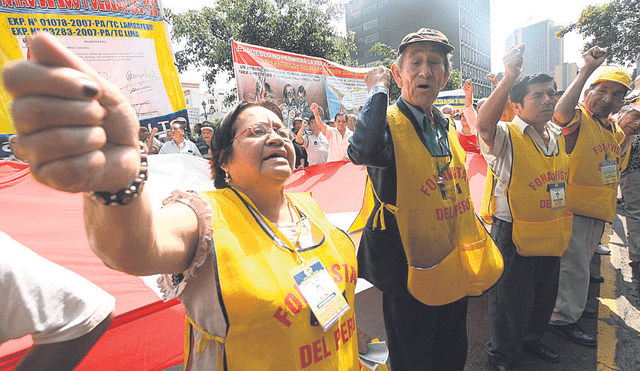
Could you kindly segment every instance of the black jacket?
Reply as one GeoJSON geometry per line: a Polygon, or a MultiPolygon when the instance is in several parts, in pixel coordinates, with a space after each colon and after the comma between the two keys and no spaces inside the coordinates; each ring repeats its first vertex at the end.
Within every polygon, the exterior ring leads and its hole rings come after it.
{"type": "MultiPolygon", "coordinates": [[[[348,148],[348,156],[354,164],[367,165],[367,171],[377,195],[383,202],[396,205],[397,179],[394,148],[390,130],[387,119],[387,94],[377,93],[369,97],[361,112],[348,148]]],[[[397,222],[392,214],[385,210],[386,230],[372,229],[374,212],[369,216],[360,244],[358,254],[359,276],[366,279],[387,295],[393,297],[409,295],[407,288],[407,261],[402,244],[397,222]]],[[[429,148],[418,123],[402,98],[399,98],[396,104],[401,112],[411,121],[415,130],[425,147],[429,148]]],[[[445,130],[449,130],[448,120],[438,109],[434,108],[434,117],[445,130]]],[[[376,198],[374,211],[381,205],[376,198]]]]}

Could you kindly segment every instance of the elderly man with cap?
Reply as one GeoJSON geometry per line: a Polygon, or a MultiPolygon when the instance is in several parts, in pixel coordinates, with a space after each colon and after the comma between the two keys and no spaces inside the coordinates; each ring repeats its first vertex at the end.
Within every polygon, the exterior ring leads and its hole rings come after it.
{"type": "Polygon", "coordinates": [[[589,282],[589,264],[603,233],[605,222],[611,223],[614,219],[622,153],[620,146],[626,136],[617,124],[609,119],[610,114],[622,104],[625,95],[630,89],[631,78],[625,70],[617,67],[604,67],[585,91],[583,104],[577,105],[583,87],[591,75],[604,62],[608,50],[595,46],[584,54],[585,65],[557,103],[554,113],[554,122],[564,128],[567,150],[570,155],[570,163],[566,194],[568,208],[574,214],[572,235],[567,249],[562,256],[557,300],[550,324],[556,332],[572,341],[585,346],[596,347],[596,339],[586,333],[577,323],[580,317],[597,317],[596,311],[585,311],[589,282]]]}
{"type": "Polygon", "coordinates": [[[360,276],[368,280],[383,292],[383,312],[392,370],[464,370],[467,354],[467,295],[478,295],[498,281],[504,264],[499,251],[476,217],[471,201],[465,165],[465,155],[448,118],[433,105],[441,88],[445,86],[450,73],[449,53],[454,49],[440,31],[424,28],[405,36],[400,45],[398,58],[391,71],[379,66],[364,77],[370,93],[358,120],[347,154],[355,164],[366,165],[369,179],[363,210],[369,210],[358,217],[350,231],[362,230],[358,259],[360,276]],[[393,106],[387,107],[391,73],[403,94],[393,106]]]}
{"type": "Polygon", "coordinates": [[[185,137],[185,133],[186,119],[179,117],[170,122],[171,140],[163,144],[158,154],[188,154],[202,157],[202,156],[196,145],[185,137]]]}
{"type": "Polygon", "coordinates": [[[196,142],[196,145],[200,152],[205,158],[209,159],[211,157],[207,154],[209,153],[209,149],[214,132],[214,129],[209,121],[205,121],[201,126],[201,133],[196,142]]]}

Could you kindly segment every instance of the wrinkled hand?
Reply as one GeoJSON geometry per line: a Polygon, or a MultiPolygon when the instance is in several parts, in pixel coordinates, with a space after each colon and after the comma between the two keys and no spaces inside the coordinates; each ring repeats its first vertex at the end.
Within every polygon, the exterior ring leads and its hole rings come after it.
{"type": "Polygon", "coordinates": [[[520,75],[523,62],[523,55],[525,48],[525,44],[521,44],[517,46],[513,45],[506,51],[503,57],[503,60],[505,68],[505,76],[512,76],[516,77],[520,75]]]}
{"type": "Polygon", "coordinates": [[[383,66],[378,66],[373,69],[366,74],[364,79],[369,91],[375,85],[381,84],[388,88],[390,87],[391,79],[391,74],[392,76],[391,70],[383,66]]]}
{"type": "Polygon", "coordinates": [[[608,48],[602,48],[598,46],[595,46],[590,49],[583,55],[585,63],[585,66],[594,69],[598,67],[603,63],[606,58],[608,54],[608,48]]]}
{"type": "Polygon", "coordinates": [[[358,352],[361,354],[366,354],[368,351],[368,345],[366,345],[372,341],[371,337],[365,332],[358,327],[357,328],[358,352]]]}
{"type": "Polygon", "coordinates": [[[88,191],[104,191],[115,192],[130,185],[137,174],[139,167],[139,148],[138,141],[139,123],[133,108],[116,87],[100,77],[95,71],[48,33],[41,32],[30,38],[30,49],[36,61],[22,61],[10,64],[5,68],[3,76],[5,86],[14,99],[12,110],[15,127],[18,134],[18,151],[27,158],[34,178],[52,188],[69,192],[88,191]]]}
{"type": "Polygon", "coordinates": [[[319,112],[319,108],[317,104],[315,102],[311,104],[310,109],[314,115],[318,118],[320,118],[319,112]]]}
{"type": "Polygon", "coordinates": [[[498,81],[497,77],[494,73],[490,73],[486,75],[486,78],[495,86],[497,86],[499,82],[498,81]]]}
{"type": "Polygon", "coordinates": [[[473,93],[473,90],[472,79],[467,79],[464,84],[462,88],[463,92],[464,90],[465,95],[469,95],[473,93]]]}

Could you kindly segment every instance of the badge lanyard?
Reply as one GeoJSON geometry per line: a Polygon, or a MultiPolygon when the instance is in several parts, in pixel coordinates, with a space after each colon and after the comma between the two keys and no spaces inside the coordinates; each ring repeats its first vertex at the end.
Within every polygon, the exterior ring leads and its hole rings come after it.
{"type": "MultiPolygon", "coordinates": [[[[291,201],[288,195],[285,194],[289,207],[292,207],[298,217],[298,233],[295,242],[291,247],[291,242],[286,237],[283,239],[277,234],[283,234],[279,230],[258,211],[248,197],[238,191],[234,188],[230,187],[242,200],[252,214],[259,222],[265,232],[270,236],[277,246],[293,254],[298,264],[301,264],[305,262],[297,248],[298,243],[302,230],[302,223],[304,216],[291,201]]],[[[322,239],[324,241],[324,235],[322,239]]]]}
{"type": "MultiPolygon", "coordinates": [[[[618,177],[617,162],[613,160],[609,160],[609,147],[605,145],[605,161],[600,163],[600,170],[604,184],[614,184],[618,182],[618,177]]],[[[598,126],[600,133],[602,137],[602,142],[606,144],[606,141],[603,130],[602,125],[598,118],[598,126]]],[[[611,132],[615,142],[615,133],[613,124],[610,124],[611,132]]]]}
{"type": "MultiPolygon", "coordinates": [[[[556,180],[554,184],[547,184],[547,190],[550,196],[551,206],[552,209],[560,209],[564,208],[566,204],[565,193],[565,184],[562,182],[558,182],[558,170],[556,162],[557,157],[560,155],[560,143],[556,140],[556,145],[552,152],[553,163],[552,166],[551,171],[556,180]]],[[[536,149],[540,153],[544,155],[544,152],[540,149],[538,145],[530,135],[529,138],[536,149]]],[[[544,162],[547,167],[549,166],[547,161],[544,162]]]]}
{"type": "MultiPolygon", "coordinates": [[[[428,125],[425,125],[429,135],[430,143],[431,143],[437,170],[438,172],[438,177],[437,184],[441,192],[443,199],[446,199],[445,182],[444,177],[443,179],[442,174],[450,165],[453,157],[451,153],[450,148],[448,148],[449,154],[444,156],[450,157],[449,158],[448,162],[441,168],[436,154],[436,150],[434,136],[432,132],[432,128],[428,125]]],[[[436,121],[436,128],[440,133],[444,137],[448,136],[444,130],[435,119],[433,120],[436,121]]],[[[429,123],[425,114],[424,121],[427,124],[429,123]]]]}
{"type": "Polygon", "coordinates": [[[350,308],[337,285],[317,256],[307,261],[300,255],[297,246],[302,230],[303,215],[291,201],[290,197],[285,194],[288,204],[298,215],[299,223],[297,236],[293,247],[286,245],[291,243],[284,235],[286,242],[278,236],[281,232],[257,210],[249,198],[233,188],[231,188],[242,200],[252,214],[267,233],[279,247],[293,254],[298,265],[290,272],[299,292],[308,304],[311,311],[319,324],[325,332],[343,316],[350,308]]]}

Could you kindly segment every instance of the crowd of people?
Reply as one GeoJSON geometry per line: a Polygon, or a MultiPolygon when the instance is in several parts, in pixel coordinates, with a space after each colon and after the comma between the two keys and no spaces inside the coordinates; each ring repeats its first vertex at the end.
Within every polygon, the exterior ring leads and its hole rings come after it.
{"type": "MultiPolygon", "coordinates": [[[[575,323],[581,316],[598,317],[586,309],[590,262],[607,223],[613,222],[620,183],[629,231],[629,255],[636,275],[640,274],[640,206],[638,198],[640,99],[630,96],[631,78],[622,67],[602,66],[608,51],[596,46],[584,54],[585,64],[569,88],[560,96],[553,78],[545,74],[521,75],[525,44],[509,47],[503,58],[506,73],[501,81],[488,75],[496,87],[492,94],[474,105],[471,79],[464,82],[465,108],[459,114],[447,107],[440,110],[433,104],[450,76],[452,45],[441,31],[423,28],[402,38],[393,68],[375,67],[364,77],[369,93],[359,117],[338,112],[330,126],[314,102],[306,116],[283,115],[283,107],[272,101],[240,102],[214,128],[208,121],[199,127],[191,140],[182,118],[173,120],[164,145],[140,125],[122,93],[51,36],[41,32],[30,39],[30,50],[36,61],[21,61],[4,69],[4,83],[15,100],[13,112],[17,134],[11,150],[29,163],[33,176],[43,184],[59,190],[85,193],[85,225],[93,251],[111,268],[134,275],[161,274],[159,283],[165,299],[180,298],[187,311],[185,370],[359,370],[358,353],[366,353],[369,336],[357,328],[354,307],[356,277],[365,278],[382,292],[382,309],[392,370],[464,370],[468,352],[467,325],[468,297],[488,292],[490,340],[485,347],[490,366],[499,371],[516,370],[524,352],[555,364],[562,356],[540,341],[548,328],[582,346],[596,346],[596,340],[575,323]],[[367,166],[367,188],[360,219],[364,224],[358,250],[347,234],[330,223],[310,195],[284,193],[284,185],[297,167],[344,160],[367,166]],[[152,211],[145,186],[147,154],[179,153],[210,158],[215,192],[173,192],[160,210],[152,211]],[[489,165],[484,201],[479,214],[491,227],[490,235],[473,207],[465,164],[466,152],[482,153],[489,165]],[[401,89],[401,96],[389,106],[389,90],[392,77],[401,89]],[[48,114],[35,116],[27,111],[35,103],[48,114]],[[56,83],[56,92],[43,92],[40,87],[56,83]],[[322,279],[322,301],[316,297],[322,279]],[[54,140],[63,134],[68,139],[61,143],[54,140]]],[[[293,109],[296,95],[305,98],[307,93],[285,85],[286,109],[293,109]]]]}

